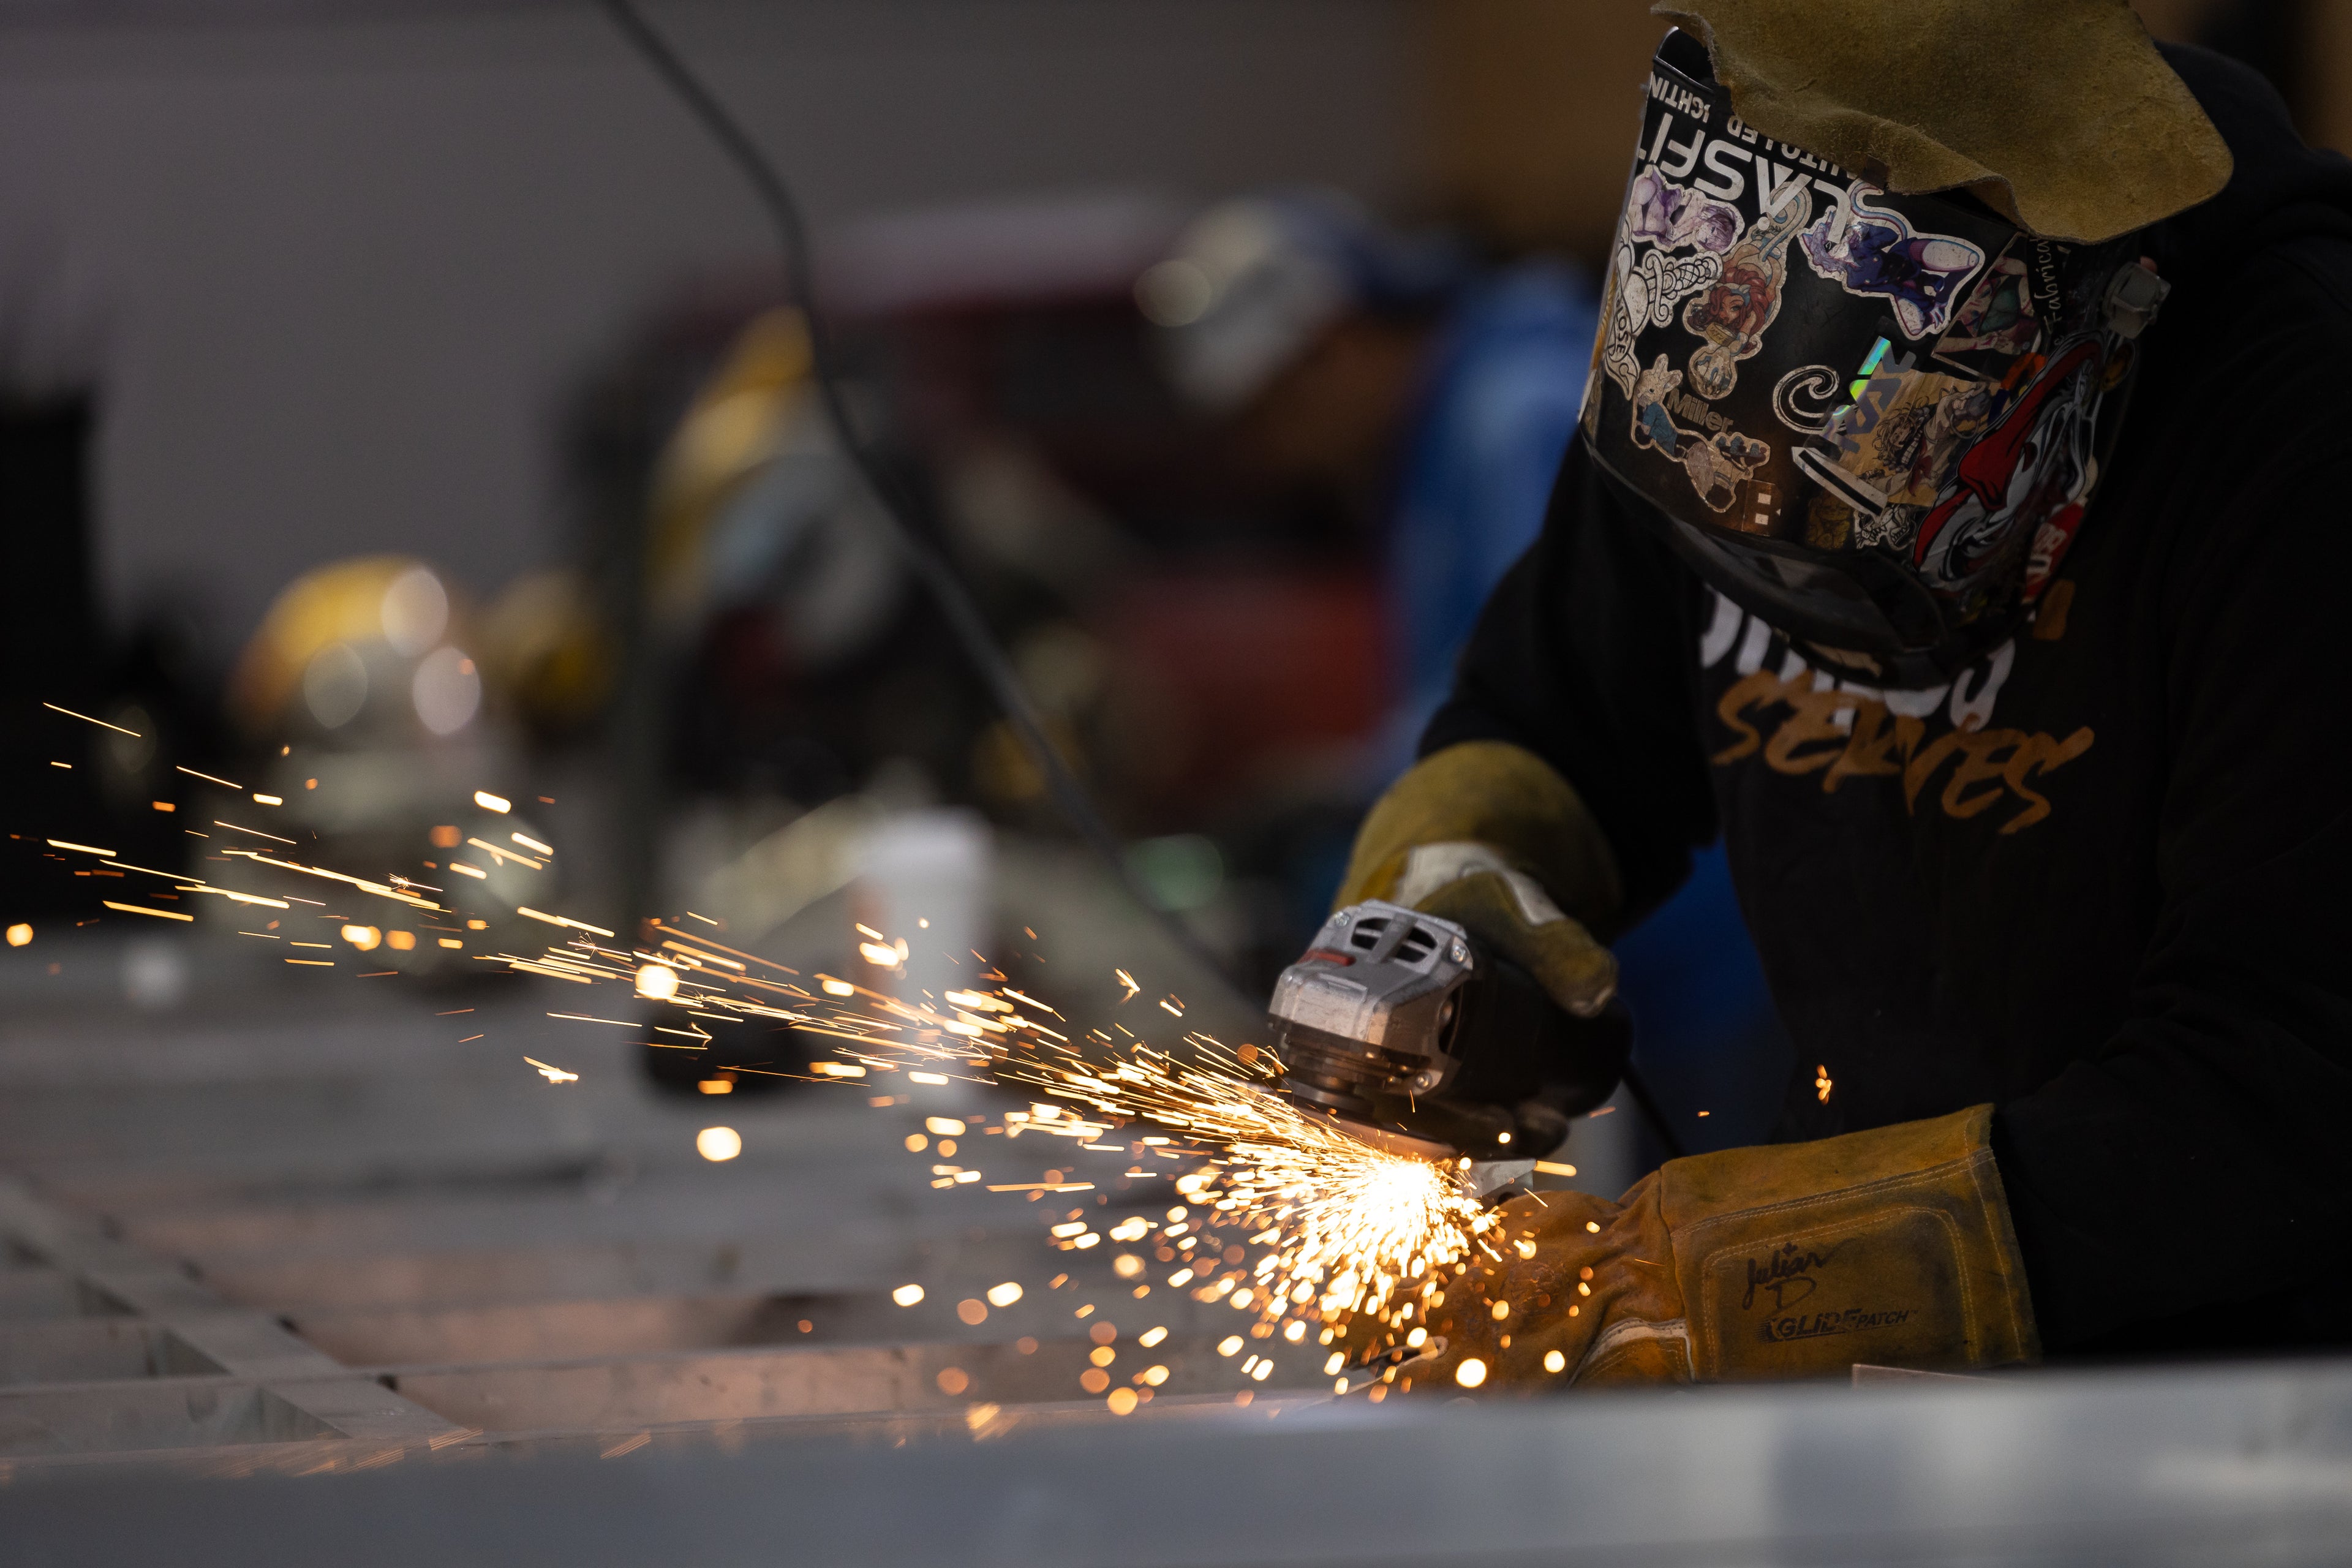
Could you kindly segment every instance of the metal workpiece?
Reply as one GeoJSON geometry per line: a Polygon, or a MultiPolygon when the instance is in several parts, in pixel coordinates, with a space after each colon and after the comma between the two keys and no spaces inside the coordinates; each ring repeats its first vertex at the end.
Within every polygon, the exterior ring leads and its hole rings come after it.
{"type": "MultiPolygon", "coordinates": [[[[452,1419],[493,1432],[627,1431],[698,1422],[747,1422],[814,1416],[889,1416],[936,1412],[958,1419],[976,1405],[1059,1405],[1081,1402],[1080,1383],[1094,1346],[1076,1335],[1024,1351],[1014,1343],[909,1342],[814,1347],[787,1346],[708,1355],[649,1355],[398,1369],[379,1373],[404,1394],[452,1419]],[[964,1376],[955,1395],[943,1393],[939,1378],[951,1367],[964,1376]]],[[[1122,1380],[1147,1364],[1166,1364],[1173,1375],[1156,1391],[1161,1397],[1200,1394],[1231,1403],[1235,1381],[1231,1363],[1205,1339],[1170,1340],[1148,1352],[1130,1351],[1108,1365],[1122,1380]]],[[[1311,1374],[1320,1356],[1294,1358],[1297,1371],[1311,1374]]],[[[1297,1393],[1296,1378],[1273,1387],[1274,1394],[1297,1393]]],[[[1328,1384],[1314,1378],[1316,1394],[1328,1396],[1328,1384]]]]}
{"type": "Polygon", "coordinates": [[[457,997],[330,992],[300,1011],[228,995],[179,1016],[21,1006],[0,1019],[0,1531],[10,1563],[634,1564],[649,1561],[1052,1563],[2325,1562],[2352,1540],[2352,1363],[2075,1373],[1554,1397],[1475,1405],[1424,1388],[1405,1398],[1335,1397],[1320,1344],[1252,1336],[1250,1313],[1119,1271],[1116,1241],[1058,1251],[1046,1228],[1075,1210],[1108,1238],[1122,1216],[1165,1214],[1171,1181],[1126,1179],[1126,1157],[992,1136],[967,1159],[1017,1177],[1060,1166],[1098,1184],[1070,1194],[944,1188],[910,1139],[991,1091],[962,1084],[904,1104],[872,1084],[680,1101],[646,1093],[625,1032],[549,1017],[587,1010],[553,984],[509,980],[457,997]],[[740,1154],[719,1163],[697,1153],[697,1131],[718,1122],[740,1134],[740,1154]],[[521,1060],[526,1054],[580,1075],[553,1086],[521,1060]]]}
{"type": "MultiPolygon", "coordinates": [[[[432,1445],[824,1421],[961,1421],[967,1409],[1098,1406],[1112,1378],[1143,1405],[1328,1392],[1321,1345],[1245,1340],[1252,1321],[1224,1300],[1146,1289],[1120,1272],[1119,1244],[1059,1251],[1045,1229],[1066,1212],[1036,1194],[936,1185],[935,1153],[908,1149],[934,1117],[1021,1106],[979,1085],[877,1097],[871,1086],[812,1085],[788,1094],[674,1100],[647,1092],[625,1033],[582,1024],[572,990],[511,980],[447,997],[325,991],[326,1007],[294,1011],[260,997],[225,996],[168,1021],[135,1013],[27,1009],[0,1027],[0,1461],[18,1474],[180,1453],[229,1465],[341,1468],[432,1445]],[[738,1131],[740,1154],[717,1163],[698,1152],[698,1131],[716,1122],[738,1131]],[[549,1084],[525,1056],[576,1070],[578,1080],[549,1084]]],[[[1076,1151],[1068,1140],[988,1138],[970,1154],[1015,1180],[1082,1161],[1099,1182],[1074,1198],[1104,1229],[1171,1205],[1171,1176],[1128,1181],[1125,1160],[1076,1151]]]]}
{"type": "Polygon", "coordinates": [[[115,1563],[160,1554],[194,1565],[250,1562],[258,1541],[275,1555],[362,1564],[813,1562],[845,1565],[948,1561],[981,1564],[1329,1563],[2315,1563],[2340,1562],[2352,1531],[2352,1367],[2340,1363],[1924,1382],[1865,1391],[1832,1386],[1596,1395],[1507,1405],[1177,1405],[1143,1422],[1072,1407],[940,1418],[643,1431],[619,1439],[533,1438],[393,1449],[368,1468],[300,1477],[257,1464],[227,1485],[202,1462],[19,1474],[1,1496],[18,1550],[40,1563],[115,1563]]]}
{"type": "Polygon", "coordinates": [[[0,1233],[10,1265],[0,1277],[26,1276],[46,1289],[11,1293],[23,1310],[0,1324],[0,1461],[95,1453],[201,1448],[311,1438],[400,1442],[445,1435],[454,1424],[349,1369],[293,1335],[270,1315],[227,1303],[182,1270],[107,1236],[90,1219],[63,1212],[34,1196],[20,1181],[0,1179],[0,1233]]]}
{"type": "Polygon", "coordinates": [[[228,1369],[173,1330],[128,1315],[16,1324],[0,1335],[0,1388],[10,1384],[221,1374],[228,1369]]]}

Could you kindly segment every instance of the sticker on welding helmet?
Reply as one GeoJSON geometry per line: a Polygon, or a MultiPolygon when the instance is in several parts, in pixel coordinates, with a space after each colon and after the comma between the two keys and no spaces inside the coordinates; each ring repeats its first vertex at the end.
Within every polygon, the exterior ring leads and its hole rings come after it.
{"type": "Polygon", "coordinates": [[[1675,305],[1689,296],[1717,282],[1722,274],[1722,261],[1712,254],[1672,258],[1653,247],[1638,253],[1628,244],[1620,247],[1612,268],[1603,312],[1606,322],[1601,347],[1601,365],[1629,398],[1640,371],[1633,340],[1645,329],[1665,327],[1671,321],[1675,305]]]}
{"type": "Polygon", "coordinates": [[[1933,357],[1968,374],[2000,377],[2015,359],[2034,350],[2042,338],[2042,322],[2036,310],[2025,258],[2020,252],[2029,242],[2021,237],[2010,244],[1987,269],[1954,315],[1949,328],[1935,345],[1933,357]]]}
{"type": "Polygon", "coordinates": [[[2099,405],[2107,390],[2101,338],[2086,334],[2057,347],[2044,368],[1959,458],[1952,482],[1923,519],[1913,544],[1915,563],[1931,584],[1963,585],[2002,570],[2014,559],[2011,551],[2032,541],[2017,539],[2011,522],[2021,517],[2053,518],[2063,507],[2086,500],[2097,473],[2091,442],[2099,405]]]}
{"type": "MultiPolygon", "coordinates": [[[[1612,355],[1620,350],[1619,267],[1613,259],[1603,285],[1599,314],[1601,329],[1596,332],[1578,423],[1587,441],[1598,435],[1603,395],[1601,391],[1604,374],[1613,379],[1619,374],[1612,355]]],[[[1626,365],[1631,365],[1631,330],[1624,333],[1622,350],[1626,365]]],[[[1618,386],[1621,395],[1630,396],[1630,379],[1618,386]]]]}
{"type": "Polygon", "coordinates": [[[1932,506],[1948,487],[1961,452],[1987,429],[1999,410],[1997,389],[1977,379],[1909,368],[1907,358],[1899,367],[1882,366],[1864,387],[1861,398],[1834,420],[1831,432],[1838,448],[1837,466],[1866,483],[1890,504],[1932,506]]]}
{"type": "MultiPolygon", "coordinates": [[[[1654,450],[1682,467],[1700,499],[1717,513],[1729,510],[1741,487],[1770,458],[1770,446],[1725,427],[1705,432],[1685,429],[1675,421],[1675,402],[1696,403],[1679,394],[1684,373],[1670,368],[1663,353],[1641,375],[1631,401],[1632,437],[1634,447],[1654,450]]],[[[1705,416],[1713,415],[1701,404],[1689,412],[1705,416]]],[[[1722,425],[1720,416],[1713,416],[1709,423],[1722,425]]],[[[1766,507],[1763,516],[1769,525],[1770,508],[1766,507]]]]}
{"type": "Polygon", "coordinates": [[[1701,396],[1713,400],[1727,396],[1737,385],[1738,362],[1754,356],[1780,310],[1787,280],[1787,251],[1790,239],[1805,226],[1811,214],[1811,191],[1794,179],[1781,185],[1743,239],[1723,258],[1721,278],[1684,306],[1681,320],[1685,330],[1706,340],[1689,357],[1690,387],[1701,396]]]}
{"type": "Polygon", "coordinates": [[[1614,308],[1614,269],[1612,265],[1609,281],[1604,284],[1601,311],[1601,329],[1595,333],[1580,404],[1578,425],[1583,439],[1589,442],[1597,435],[1603,399],[1601,390],[1608,343],[1607,323],[1614,308]]]}
{"type": "Polygon", "coordinates": [[[1654,165],[1639,171],[1631,183],[1625,209],[1624,241],[1654,243],[1661,251],[1671,252],[1688,247],[1718,257],[1728,251],[1743,233],[1744,222],[1735,208],[1669,181],[1654,165]]]}
{"type": "Polygon", "coordinates": [[[1641,317],[1637,318],[1627,302],[1631,252],[1622,251],[1612,268],[1603,307],[1604,324],[1599,342],[1599,364],[1623,396],[1631,397],[1640,373],[1634,349],[1634,341],[1646,318],[1646,299],[1641,317]]]}
{"type": "Polygon", "coordinates": [[[1790,429],[1806,436],[1826,435],[1831,420],[1841,404],[1842,379],[1837,371],[1826,364],[1801,365],[1784,374],[1775,384],[1771,405],[1775,417],[1790,429]]]}
{"type": "Polygon", "coordinates": [[[1623,298],[1629,313],[1637,328],[1645,322],[1643,313],[1635,309],[1637,300],[1646,306],[1646,325],[1662,328],[1671,321],[1675,305],[1690,295],[1717,283],[1723,276],[1723,262],[1712,255],[1672,258],[1654,249],[1642,256],[1639,265],[1629,271],[1623,298]]]}
{"type": "MultiPolygon", "coordinates": [[[[1879,336],[1843,390],[1843,400],[1822,418],[1817,431],[1831,446],[1800,447],[1792,454],[1801,470],[1853,512],[1853,536],[1865,542],[1907,546],[1918,521],[1948,490],[1961,456],[2007,405],[1999,388],[1978,378],[1918,369],[1916,353],[1895,351],[1888,335],[1879,336]]],[[[1786,423],[1794,423],[1781,405],[1800,377],[1818,401],[1821,367],[1800,367],[1776,386],[1775,411],[1786,423]]]]}
{"type": "Polygon", "coordinates": [[[1801,240],[1813,272],[1854,296],[1887,299],[1902,333],[1914,341],[1942,331],[1951,318],[1954,298],[1985,262],[1985,251],[1971,241],[1951,235],[1916,232],[1903,214],[1870,201],[1885,192],[1866,181],[1856,180],[1801,240]]]}

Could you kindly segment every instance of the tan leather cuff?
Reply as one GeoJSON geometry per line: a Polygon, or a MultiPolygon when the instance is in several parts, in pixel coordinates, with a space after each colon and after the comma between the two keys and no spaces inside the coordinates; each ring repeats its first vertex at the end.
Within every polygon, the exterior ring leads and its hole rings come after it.
{"type": "Polygon", "coordinates": [[[1839,1374],[1857,1362],[1920,1367],[1984,1366],[2033,1359],[2039,1345],[2021,1263],[1990,1141],[1990,1105],[1944,1117],[1801,1144],[1741,1149],[1671,1162],[1658,1173],[1656,1194],[1688,1321],[1694,1375],[1701,1381],[1839,1374]]]}
{"type": "MultiPolygon", "coordinates": [[[[1486,871],[1456,879],[1417,900],[1414,907],[1465,926],[1495,952],[1529,973],[1557,1005],[1580,1018],[1599,1016],[1615,993],[1619,969],[1612,954],[1579,922],[1541,909],[1530,910],[1526,889],[1513,885],[1513,874],[1486,871]]],[[[1531,880],[1520,875],[1518,881],[1532,887],[1531,880]]]]}
{"type": "Polygon", "coordinates": [[[1396,781],[1375,805],[1359,833],[1335,907],[1397,894],[1412,849],[1432,844],[1471,843],[1491,846],[1515,868],[1531,875],[1569,917],[1595,929],[1605,928],[1622,903],[1622,881],[1606,837],[1572,786],[1536,754],[1505,742],[1467,742],[1427,756],[1396,781]]]}

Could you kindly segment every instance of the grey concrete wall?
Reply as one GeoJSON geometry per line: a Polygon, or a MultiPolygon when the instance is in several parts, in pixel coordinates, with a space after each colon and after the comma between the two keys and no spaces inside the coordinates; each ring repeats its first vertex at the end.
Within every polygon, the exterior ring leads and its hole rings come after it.
{"type": "MultiPolygon", "coordinates": [[[[0,343],[18,377],[61,361],[100,372],[104,385],[101,581],[117,620],[152,595],[198,592],[226,644],[244,637],[277,587],[302,567],[360,550],[413,549],[484,591],[550,552],[560,502],[552,430],[565,386],[665,285],[699,268],[757,253],[766,237],[736,180],[584,1],[521,6],[103,5],[103,25],[58,23],[55,5],[0,13],[0,343]]],[[[916,203],[1122,185],[1206,195],[1270,180],[1328,179],[1382,199],[1412,186],[1406,0],[782,0],[767,5],[661,5],[656,12],[782,157],[820,226],[916,203]]]]}

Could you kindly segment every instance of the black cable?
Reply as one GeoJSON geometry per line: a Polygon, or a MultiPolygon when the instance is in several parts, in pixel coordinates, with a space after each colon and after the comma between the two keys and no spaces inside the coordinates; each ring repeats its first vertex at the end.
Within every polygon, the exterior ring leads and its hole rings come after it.
{"type": "Polygon", "coordinates": [[[817,308],[807,226],[797,202],[777,169],[725,105],[629,0],[598,0],[619,31],[678,97],[748,181],[776,228],[785,266],[787,296],[803,319],[810,347],[812,377],[835,437],[878,504],[900,554],[928,593],[1041,774],[1054,801],[1073,828],[1133,900],[1214,979],[1228,985],[1221,963],[1181,921],[1153,900],[1131,868],[1123,845],[1056,750],[1017,675],[950,562],[912,518],[916,508],[887,467],[861,437],[848,410],[827,322],[817,308]]]}

